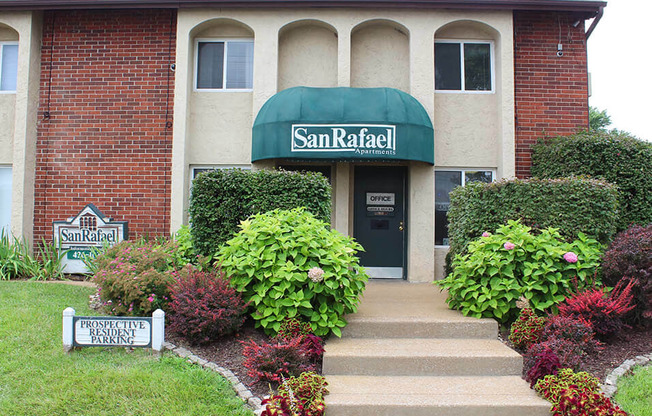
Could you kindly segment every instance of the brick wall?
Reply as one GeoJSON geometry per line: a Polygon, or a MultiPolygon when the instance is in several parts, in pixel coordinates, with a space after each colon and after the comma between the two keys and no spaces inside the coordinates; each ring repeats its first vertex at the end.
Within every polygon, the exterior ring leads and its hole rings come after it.
{"type": "Polygon", "coordinates": [[[514,11],[514,40],[516,135],[516,173],[518,177],[530,177],[531,157],[530,146],[536,142],[538,138],[572,134],[579,130],[588,128],[588,93],[586,43],[583,23],[576,28],[571,26],[575,19],[569,13],[514,11]],[[563,57],[557,57],[557,43],[563,44],[563,57]]]}
{"type": "Polygon", "coordinates": [[[174,60],[174,38],[170,39],[170,33],[176,34],[176,12],[168,10],[126,11],[51,11],[44,14],[39,115],[36,163],[34,237],[37,242],[43,237],[51,240],[52,222],[73,216],[88,203],[93,203],[106,215],[116,220],[129,221],[130,236],[147,234],[156,235],[169,234],[169,213],[172,128],[165,123],[172,120],[174,78],[168,67],[174,60]]]}

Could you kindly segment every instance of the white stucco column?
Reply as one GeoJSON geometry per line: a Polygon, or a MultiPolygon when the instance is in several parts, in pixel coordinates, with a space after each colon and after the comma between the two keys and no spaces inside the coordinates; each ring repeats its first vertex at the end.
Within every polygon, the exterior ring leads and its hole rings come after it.
{"type": "MultiPolygon", "coordinates": [[[[412,282],[426,282],[433,281],[435,272],[434,249],[434,170],[432,166],[424,163],[411,162],[409,168],[409,197],[407,229],[408,233],[408,280],[412,282]]],[[[425,24],[414,25],[410,32],[410,94],[417,99],[426,110],[431,120],[434,120],[434,71],[433,67],[434,57],[434,36],[432,26],[425,24]]]]}
{"type": "Polygon", "coordinates": [[[338,87],[349,87],[351,78],[351,27],[348,25],[341,25],[336,28],[338,32],[337,34],[338,38],[338,87]]]}
{"type": "Polygon", "coordinates": [[[187,144],[188,119],[190,110],[189,105],[189,95],[192,90],[193,61],[188,54],[192,51],[190,32],[196,23],[194,19],[189,18],[187,13],[180,9],[177,19],[176,59],[175,70],[174,115],[172,149],[171,177],[170,220],[170,233],[176,232],[187,220],[187,214],[189,194],[188,184],[189,182],[187,156],[188,142],[187,144]]]}
{"type": "Polygon", "coordinates": [[[350,224],[351,190],[350,182],[351,178],[351,165],[347,162],[338,162],[335,167],[335,172],[332,189],[333,207],[331,222],[334,229],[345,235],[349,235],[350,229],[350,224]]]}
{"type": "MultiPolygon", "coordinates": [[[[515,105],[514,82],[513,30],[510,26],[510,30],[505,30],[501,31],[496,53],[500,58],[500,66],[496,66],[496,70],[497,90],[500,94],[501,122],[501,137],[499,141],[498,156],[498,163],[497,176],[500,178],[514,177],[516,175],[515,156],[515,105]]],[[[507,23],[511,26],[513,22],[510,19],[507,23]]]]}
{"type": "Polygon", "coordinates": [[[18,237],[23,237],[31,243],[33,239],[33,227],[35,183],[37,120],[39,97],[41,57],[42,17],[41,12],[17,12],[4,14],[0,21],[18,32],[19,36],[18,57],[18,68],[15,104],[12,168],[12,188],[11,231],[18,237]]]}
{"type": "Polygon", "coordinates": [[[255,33],[254,48],[253,89],[253,104],[252,113],[253,117],[252,122],[256,117],[260,109],[268,99],[272,97],[277,91],[278,69],[278,36],[279,26],[270,21],[266,22],[264,20],[257,23],[253,28],[255,33]]]}

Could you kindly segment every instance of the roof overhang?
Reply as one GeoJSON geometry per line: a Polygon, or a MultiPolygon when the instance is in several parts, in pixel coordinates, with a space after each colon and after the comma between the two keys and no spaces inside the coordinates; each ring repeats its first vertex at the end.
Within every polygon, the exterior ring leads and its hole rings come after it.
{"type": "Polygon", "coordinates": [[[313,161],[418,161],[434,164],[434,135],[432,123],[425,109],[414,97],[397,89],[387,88],[321,88],[295,87],[281,91],[270,98],[259,111],[252,129],[252,162],[269,159],[313,161]]]}
{"type": "Polygon", "coordinates": [[[434,8],[457,9],[541,10],[579,12],[590,17],[594,16],[602,8],[606,6],[606,2],[591,0],[241,0],[237,1],[233,0],[0,0],[0,9],[12,9],[16,10],[37,9],[45,10],[60,9],[105,9],[146,8],[171,8],[175,9],[216,7],[223,8],[258,8],[262,7],[273,8],[294,7],[347,8],[434,8]]]}

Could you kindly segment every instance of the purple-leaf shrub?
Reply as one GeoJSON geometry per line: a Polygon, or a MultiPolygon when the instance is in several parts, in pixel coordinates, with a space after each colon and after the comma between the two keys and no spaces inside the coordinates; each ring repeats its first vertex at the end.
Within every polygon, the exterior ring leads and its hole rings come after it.
{"type": "Polygon", "coordinates": [[[578,369],[582,359],[585,354],[581,347],[572,341],[560,338],[549,338],[546,341],[532,345],[528,350],[524,356],[524,363],[523,374],[528,374],[536,364],[538,356],[547,350],[555,354],[559,361],[562,368],[578,369]]]}
{"type": "Polygon", "coordinates": [[[317,365],[312,360],[305,348],[302,338],[297,337],[286,342],[278,342],[278,340],[274,340],[270,343],[264,341],[261,345],[252,340],[241,342],[244,347],[243,352],[245,358],[243,365],[249,370],[248,375],[257,381],[264,380],[277,383],[281,382],[283,377],[297,376],[305,371],[317,371],[317,365]]]}
{"type": "Polygon", "coordinates": [[[633,323],[652,325],[652,224],[645,226],[634,226],[618,234],[604,255],[602,261],[602,271],[604,284],[613,287],[623,280],[627,285],[631,280],[635,282],[632,290],[635,306],[632,312],[627,318],[633,323]]]}
{"type": "Polygon", "coordinates": [[[548,375],[553,375],[557,374],[558,369],[562,367],[559,359],[556,354],[549,349],[545,349],[535,356],[533,365],[527,372],[524,379],[529,382],[532,389],[538,380],[548,375]]]}
{"type": "Polygon", "coordinates": [[[554,315],[550,315],[548,319],[541,335],[541,339],[545,340],[550,339],[565,339],[576,344],[586,353],[594,353],[600,350],[602,344],[598,341],[594,339],[594,333],[591,327],[584,322],[574,318],[566,316],[554,315]]]}
{"type": "Polygon", "coordinates": [[[171,331],[179,334],[194,344],[204,344],[223,336],[238,331],[245,321],[245,314],[248,306],[237,291],[229,285],[228,279],[222,271],[203,272],[188,266],[181,271],[176,281],[171,287],[170,318],[169,327],[171,331]]]}

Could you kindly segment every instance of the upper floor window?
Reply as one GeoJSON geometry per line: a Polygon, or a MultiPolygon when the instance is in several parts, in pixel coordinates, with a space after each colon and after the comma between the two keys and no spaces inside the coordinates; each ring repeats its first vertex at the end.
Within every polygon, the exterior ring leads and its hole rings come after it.
{"type": "Polygon", "coordinates": [[[495,179],[495,174],[493,170],[435,170],[435,245],[449,246],[447,210],[449,210],[450,200],[449,193],[458,186],[465,186],[467,183],[476,182],[490,183],[495,179]]]}
{"type": "Polygon", "coordinates": [[[243,40],[198,40],[196,46],[196,89],[215,90],[250,90],[253,86],[253,40],[247,39],[243,40]]]}
{"type": "Polygon", "coordinates": [[[0,43],[0,91],[16,91],[18,58],[18,43],[0,43]]]}
{"type": "Polygon", "coordinates": [[[476,41],[471,42],[457,41],[436,41],[435,46],[435,90],[440,91],[480,91],[489,92],[493,91],[493,80],[492,43],[476,41]]]}

